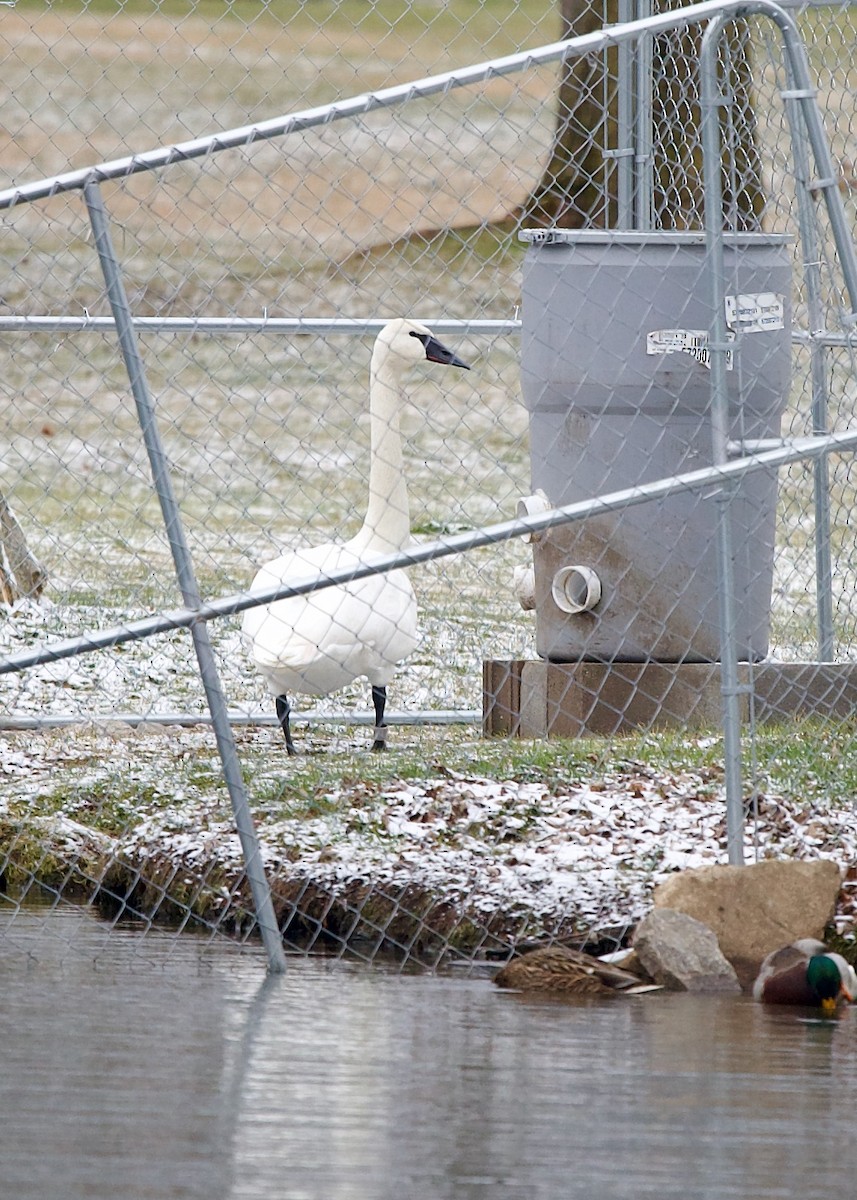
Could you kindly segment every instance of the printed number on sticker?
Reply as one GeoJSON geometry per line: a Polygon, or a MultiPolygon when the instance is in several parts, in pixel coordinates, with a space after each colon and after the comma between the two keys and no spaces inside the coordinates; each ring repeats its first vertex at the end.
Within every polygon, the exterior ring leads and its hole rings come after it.
{"type": "MultiPolygon", "coordinates": [[[[701,330],[666,329],[647,333],[647,354],[663,354],[684,353],[690,355],[701,365],[710,369],[710,350],[708,332],[701,330]]],[[[727,354],[726,368],[731,371],[733,364],[733,354],[731,350],[727,354]]],[[[729,340],[734,340],[734,335],[729,335],[729,340]]]]}

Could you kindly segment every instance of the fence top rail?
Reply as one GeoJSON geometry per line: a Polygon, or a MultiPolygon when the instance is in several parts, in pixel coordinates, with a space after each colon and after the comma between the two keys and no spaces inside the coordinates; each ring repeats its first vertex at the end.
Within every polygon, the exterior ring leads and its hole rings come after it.
{"type": "MultiPolygon", "coordinates": [[[[258,317],[224,317],[195,316],[189,317],[132,317],[133,325],[141,332],[192,334],[203,332],[245,335],[255,333],[294,335],[378,335],[390,318],[312,318],[273,318],[264,313],[258,317]]],[[[113,332],[116,326],[113,316],[92,316],[85,312],[81,315],[40,315],[0,316],[0,332],[30,333],[113,332]]],[[[490,319],[463,319],[443,317],[417,318],[440,334],[482,335],[520,332],[521,322],[517,317],[490,319]]]]}
{"type": "MultiPolygon", "coordinates": [[[[286,336],[377,335],[386,323],[385,318],[272,318],[264,315],[257,317],[132,317],[132,323],[139,333],[187,335],[203,333],[243,336],[262,334],[286,336]]],[[[75,316],[45,314],[35,315],[0,316],[0,333],[30,334],[113,333],[116,328],[114,317],[75,316]]],[[[522,328],[522,321],[516,316],[507,318],[465,319],[442,317],[417,318],[438,334],[489,336],[518,335],[522,328]]],[[[791,343],[802,345],[820,345],[836,348],[857,348],[857,332],[833,332],[825,330],[806,330],[793,328],[791,332],[791,343]]]]}
{"type": "Polygon", "coordinates": [[[626,41],[723,16],[768,15],[782,29],[793,28],[792,18],[773,0],[705,0],[701,3],[610,26],[597,31],[402,84],[195,139],[57,175],[0,191],[0,210],[82,188],[86,183],[113,180],[212,155],[224,150],[238,148],[420,98],[435,95],[569,57],[578,57],[626,41]]]}

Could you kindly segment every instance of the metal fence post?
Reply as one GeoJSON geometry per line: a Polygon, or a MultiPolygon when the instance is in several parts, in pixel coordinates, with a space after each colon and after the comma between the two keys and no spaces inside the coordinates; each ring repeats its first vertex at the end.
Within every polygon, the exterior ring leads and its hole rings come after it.
{"type": "MultiPolygon", "coordinates": [[[[632,42],[622,42],[618,48],[617,105],[617,145],[613,155],[617,161],[617,229],[630,229],[634,227],[634,188],[635,170],[633,140],[635,49],[632,42]]],[[[633,19],[634,0],[618,0],[618,20],[623,23],[633,19]]],[[[604,23],[607,19],[605,10],[604,23]]]]}
{"type": "MultiPolygon", "coordinates": [[[[99,186],[95,180],[89,180],[82,186],[106,288],[148,455],[174,562],[183,601],[188,608],[200,608],[201,600],[193,565],[172,483],[118,262],[112,242],[107,214],[99,186]]],[[[256,833],[206,623],[200,620],[190,625],[191,633],[241,845],[261,936],[267,954],[269,972],[278,973],[285,969],[285,957],[256,833]]]]}
{"type": "MultiPolygon", "coordinates": [[[[712,320],[710,332],[711,414],[713,461],[716,466],[728,462],[729,406],[726,374],[727,356],[731,348],[726,336],[720,126],[718,109],[724,101],[719,93],[717,75],[717,45],[726,20],[721,17],[712,21],[705,30],[700,53],[701,94],[701,130],[703,150],[704,206],[708,275],[712,307],[712,320]]],[[[720,623],[721,685],[725,784],[727,816],[727,845],[728,863],[743,866],[743,807],[741,766],[740,689],[738,681],[731,514],[732,486],[726,481],[716,495],[717,514],[716,537],[720,623]]]]}
{"type": "MultiPolygon", "coordinates": [[[[653,229],[654,195],[653,134],[653,80],[654,54],[653,35],[647,34],[638,40],[635,47],[636,75],[635,80],[634,145],[635,152],[634,163],[634,228],[641,230],[653,229]]],[[[636,19],[641,21],[651,16],[652,7],[651,0],[636,0],[636,19]]]]}
{"type": "MultiPolygon", "coordinates": [[[[786,65],[790,86],[788,91],[781,93],[790,130],[795,166],[797,212],[806,288],[810,335],[822,333],[827,327],[821,297],[820,258],[815,216],[809,192],[811,175],[805,136],[798,109],[800,92],[795,86],[793,61],[787,56],[786,65]]],[[[816,568],[816,595],[818,654],[820,661],[833,661],[835,656],[829,484],[828,459],[822,456],[814,464],[815,552],[816,568]]],[[[814,338],[810,345],[812,404],[812,434],[828,433],[827,347],[814,338]]]]}

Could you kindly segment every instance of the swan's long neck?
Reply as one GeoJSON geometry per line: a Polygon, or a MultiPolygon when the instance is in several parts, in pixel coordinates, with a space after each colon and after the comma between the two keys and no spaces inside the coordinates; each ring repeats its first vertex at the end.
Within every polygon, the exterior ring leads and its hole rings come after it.
{"type": "Polygon", "coordinates": [[[404,475],[402,446],[399,422],[401,399],[400,373],[382,342],[374,348],[370,371],[370,453],[369,498],[363,526],[353,541],[360,550],[382,553],[405,548],[410,543],[410,524],[407,489],[404,475]]]}

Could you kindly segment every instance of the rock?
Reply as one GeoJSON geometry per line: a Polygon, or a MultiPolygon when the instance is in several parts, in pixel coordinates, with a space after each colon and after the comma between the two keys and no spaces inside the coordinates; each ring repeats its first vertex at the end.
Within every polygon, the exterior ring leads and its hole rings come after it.
{"type": "Polygon", "coordinates": [[[828,860],[807,862],[770,860],[747,866],[715,866],[686,871],[676,875],[657,887],[653,897],[655,907],[679,911],[697,919],[714,931],[722,952],[733,966],[745,988],[751,983],[763,958],[772,951],[803,937],[822,938],[825,927],[832,919],[841,882],[838,864],[828,860]]]}
{"type": "Polygon", "coordinates": [[[613,965],[640,977],[641,981],[646,982],[651,981],[651,978],[646,971],[635,950],[632,947],[614,961],[613,965]]]}
{"type": "Polygon", "coordinates": [[[721,952],[715,934],[703,923],[683,913],[661,907],[652,910],[638,925],[634,938],[634,949],[647,973],[658,983],[671,990],[698,993],[740,993],[741,986],[733,968],[721,952]]]}

